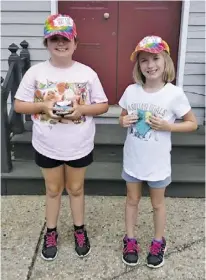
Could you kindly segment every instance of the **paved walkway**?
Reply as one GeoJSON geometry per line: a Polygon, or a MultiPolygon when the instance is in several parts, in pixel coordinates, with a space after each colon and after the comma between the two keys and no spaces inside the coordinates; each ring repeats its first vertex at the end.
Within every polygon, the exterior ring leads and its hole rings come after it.
{"type": "Polygon", "coordinates": [[[57,259],[52,262],[46,262],[40,258],[43,233],[45,228],[44,211],[45,204],[43,196],[9,196],[1,198],[2,205],[1,260],[2,280],[99,280],[151,280],[201,280],[205,279],[204,263],[205,249],[204,217],[205,211],[205,203],[203,199],[190,199],[166,198],[168,213],[166,234],[168,246],[168,250],[166,254],[164,267],[156,270],[152,270],[145,266],[145,259],[150,241],[153,236],[152,215],[152,210],[149,198],[143,198],[140,205],[140,214],[138,232],[139,240],[141,244],[140,265],[133,268],[126,267],[121,260],[121,253],[122,239],[124,232],[124,197],[86,197],[86,223],[92,246],[92,253],[86,259],[80,259],[74,254],[71,216],[66,195],[62,199],[62,205],[58,228],[59,232],[59,253],[57,259]]]}

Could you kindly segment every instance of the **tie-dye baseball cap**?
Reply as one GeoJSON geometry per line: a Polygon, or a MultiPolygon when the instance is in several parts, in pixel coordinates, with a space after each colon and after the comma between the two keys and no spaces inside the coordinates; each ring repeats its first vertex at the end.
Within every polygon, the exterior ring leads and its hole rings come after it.
{"type": "Polygon", "coordinates": [[[168,45],[161,37],[157,36],[146,36],[139,42],[134,51],[131,55],[130,58],[130,60],[134,62],[136,60],[137,54],[138,52],[143,51],[153,53],[159,53],[163,51],[165,51],[169,54],[170,54],[170,50],[168,45]]]}
{"type": "Polygon", "coordinates": [[[71,40],[77,36],[76,27],[76,26],[73,20],[69,15],[57,14],[55,15],[51,15],[46,19],[44,29],[44,37],[47,38],[48,38],[55,35],[60,35],[69,39],[70,40],[71,40]]]}

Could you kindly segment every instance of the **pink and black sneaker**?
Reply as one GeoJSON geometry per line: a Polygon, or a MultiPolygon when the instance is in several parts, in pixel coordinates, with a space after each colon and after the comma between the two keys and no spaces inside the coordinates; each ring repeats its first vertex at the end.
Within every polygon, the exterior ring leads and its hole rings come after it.
{"type": "Polygon", "coordinates": [[[74,230],[75,246],[75,250],[78,256],[80,257],[84,257],[88,255],[91,251],[90,244],[87,234],[87,231],[84,229],[74,230]]]}
{"type": "Polygon", "coordinates": [[[151,243],[151,244],[147,258],[147,266],[151,268],[158,268],[164,265],[164,256],[166,249],[166,241],[164,237],[163,237],[161,242],[153,240],[151,243]]]}
{"type": "Polygon", "coordinates": [[[123,251],[122,260],[125,264],[130,266],[134,266],[138,264],[139,258],[138,254],[140,249],[137,240],[133,238],[131,239],[129,239],[126,235],[123,240],[123,251]]]}
{"type": "Polygon", "coordinates": [[[57,243],[58,235],[56,231],[53,231],[49,233],[47,232],[44,236],[44,241],[41,256],[44,260],[52,261],[53,260],[56,258],[58,252],[57,247],[57,243]]]}

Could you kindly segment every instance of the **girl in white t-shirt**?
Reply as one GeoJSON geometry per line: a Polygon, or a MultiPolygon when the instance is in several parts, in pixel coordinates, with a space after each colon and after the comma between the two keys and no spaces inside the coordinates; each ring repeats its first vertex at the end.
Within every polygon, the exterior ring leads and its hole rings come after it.
{"type": "Polygon", "coordinates": [[[133,266],[138,263],[139,243],[134,237],[134,226],[136,222],[138,206],[141,196],[142,181],[146,181],[149,186],[151,200],[154,216],[154,235],[147,258],[147,265],[152,268],[156,268],[161,267],[164,263],[164,254],[166,247],[166,242],[164,237],[165,222],[166,218],[165,209],[165,200],[164,196],[166,187],[171,183],[171,164],[170,160],[171,144],[171,132],[187,132],[197,130],[197,123],[187,98],[182,89],[170,83],[175,79],[174,65],[170,56],[170,51],[167,43],[157,36],[149,36],[142,39],[138,44],[131,56],[131,60],[135,62],[133,73],[135,84],[128,86],[119,102],[122,110],[119,120],[122,127],[127,127],[128,129],[126,140],[124,146],[124,154],[122,178],[126,181],[127,189],[127,193],[125,214],[126,234],[123,240],[123,252],[122,261],[128,265],[133,266]],[[183,117],[183,121],[179,123],[174,123],[176,118],[183,117]]]}
{"type": "Polygon", "coordinates": [[[31,67],[24,76],[15,97],[15,109],[17,113],[31,114],[33,122],[32,135],[32,142],[35,152],[35,162],[41,169],[45,181],[46,189],[46,220],[47,230],[44,237],[44,241],[41,255],[44,260],[52,260],[56,258],[57,254],[57,221],[59,213],[62,192],[65,187],[69,195],[71,209],[74,227],[75,250],[79,257],[83,257],[89,254],[90,250],[90,244],[84,224],[84,182],[86,167],[93,162],[93,155],[95,128],[93,116],[101,114],[108,110],[108,101],[98,77],[96,73],[91,68],[72,59],[72,56],[77,47],[77,35],[75,23],[72,18],[67,15],[62,15],[58,14],[49,16],[45,22],[44,33],[44,44],[47,48],[50,54],[50,59],[31,67]]]}

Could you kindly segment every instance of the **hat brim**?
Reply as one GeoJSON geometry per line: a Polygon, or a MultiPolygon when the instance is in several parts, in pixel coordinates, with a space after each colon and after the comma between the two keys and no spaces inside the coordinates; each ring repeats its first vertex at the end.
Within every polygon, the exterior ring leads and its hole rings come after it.
{"type": "Polygon", "coordinates": [[[159,49],[155,48],[139,48],[137,49],[131,54],[130,59],[132,62],[136,61],[137,54],[142,51],[155,54],[160,53],[163,51],[169,52],[164,48],[157,48],[159,49]]]}
{"type": "Polygon", "coordinates": [[[75,36],[74,34],[69,34],[65,32],[60,31],[56,31],[54,32],[53,32],[44,36],[45,39],[51,38],[52,37],[56,35],[57,35],[67,38],[67,39],[72,40],[76,37],[75,36]]]}

